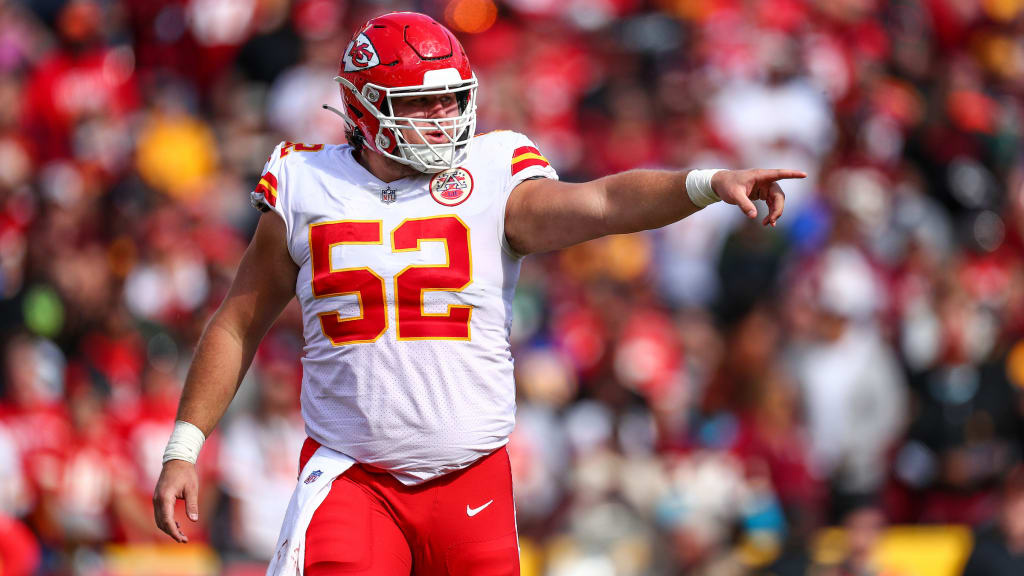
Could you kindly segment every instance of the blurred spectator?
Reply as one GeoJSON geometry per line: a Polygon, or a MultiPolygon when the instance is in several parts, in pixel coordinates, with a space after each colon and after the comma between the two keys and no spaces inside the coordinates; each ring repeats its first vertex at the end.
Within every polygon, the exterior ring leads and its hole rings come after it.
{"type": "Polygon", "coordinates": [[[787,210],[797,215],[809,200],[816,172],[813,167],[819,166],[835,137],[835,127],[832,121],[831,105],[821,87],[814,85],[812,79],[800,74],[801,59],[797,42],[786,36],[767,32],[751,37],[749,58],[743,61],[751,70],[725,79],[708,103],[710,119],[717,130],[736,152],[742,166],[796,165],[811,167],[808,180],[795,182],[787,188],[787,210]]]}
{"type": "Polygon", "coordinates": [[[230,529],[233,541],[247,557],[266,562],[273,556],[276,546],[280,519],[284,517],[298,473],[299,451],[305,438],[304,424],[298,411],[298,385],[301,378],[294,358],[280,357],[261,362],[256,405],[252,413],[243,413],[230,420],[223,432],[219,466],[225,492],[230,499],[231,515],[230,529]]]}
{"type": "Polygon", "coordinates": [[[886,520],[883,510],[870,497],[849,503],[849,508],[843,515],[842,525],[845,531],[843,540],[844,544],[833,559],[831,553],[821,554],[819,560],[809,573],[824,576],[897,576],[896,572],[883,569],[878,566],[874,557],[886,520]]]}
{"type": "Polygon", "coordinates": [[[18,520],[0,514],[0,565],[5,576],[30,576],[36,573],[40,563],[40,550],[33,534],[18,520]]]}
{"type": "Polygon", "coordinates": [[[72,434],[69,415],[63,402],[64,390],[64,356],[50,341],[35,339],[20,333],[11,336],[5,344],[3,357],[4,361],[5,401],[1,415],[10,434],[22,454],[29,455],[41,450],[55,449],[67,444],[72,434]]]}
{"type": "Polygon", "coordinates": [[[907,388],[896,357],[887,345],[872,318],[878,306],[878,289],[872,271],[858,252],[848,247],[833,247],[823,254],[815,279],[817,285],[807,343],[793,343],[790,353],[794,376],[800,383],[805,398],[812,453],[816,466],[834,485],[836,497],[869,493],[879,490],[886,478],[888,452],[906,425],[907,388]]]}
{"type": "Polygon", "coordinates": [[[559,414],[577,392],[577,382],[571,365],[563,355],[547,350],[530,351],[524,350],[520,355],[516,365],[518,397],[517,424],[509,443],[510,460],[516,482],[513,486],[517,505],[517,525],[527,534],[544,534],[545,523],[556,511],[565,496],[564,486],[568,463],[571,457],[565,425],[559,414]]]}
{"type": "MultiPolygon", "coordinates": [[[[146,512],[141,503],[129,496],[134,482],[131,470],[118,444],[108,441],[113,437],[109,419],[98,394],[87,382],[77,383],[68,394],[68,401],[72,434],[65,444],[31,452],[26,455],[26,465],[37,505],[30,515],[30,523],[46,547],[53,551],[69,549],[88,557],[98,554],[100,546],[115,537],[119,518],[142,516],[146,512]]],[[[71,570],[70,557],[48,555],[47,571],[71,570]]]]}
{"type": "Polygon", "coordinates": [[[763,467],[790,521],[796,526],[820,523],[817,515],[823,500],[823,488],[810,461],[809,443],[801,426],[796,385],[784,379],[780,372],[766,374],[756,382],[748,400],[750,404],[743,415],[734,450],[752,468],[757,470],[763,467]]]}
{"type": "Polygon", "coordinates": [[[0,425],[0,513],[11,516],[21,516],[31,508],[32,503],[29,498],[21,462],[22,455],[18,445],[13,437],[1,423],[0,425]]]}
{"type": "Polygon", "coordinates": [[[57,26],[61,47],[36,67],[24,91],[24,117],[25,131],[37,162],[70,157],[87,151],[74,149],[79,134],[93,125],[93,120],[99,122],[116,121],[133,112],[138,104],[137,86],[133,79],[135,60],[130,46],[105,46],[104,35],[111,30],[104,21],[113,16],[101,3],[90,0],[73,0],[65,3],[57,17],[57,26]]]}
{"type": "Polygon", "coordinates": [[[336,142],[344,140],[343,124],[335,120],[330,113],[322,108],[323,104],[337,105],[339,89],[337,84],[322,81],[337,74],[337,55],[344,52],[346,40],[345,33],[340,29],[341,21],[339,12],[344,10],[343,4],[322,0],[308,0],[295,5],[294,16],[298,33],[302,40],[302,60],[286,69],[274,80],[267,98],[267,119],[271,126],[286,139],[292,141],[336,142]]]}
{"type": "Polygon", "coordinates": [[[984,527],[976,531],[974,548],[963,570],[963,576],[1007,576],[1024,572],[1024,468],[1018,466],[1003,482],[1002,507],[996,524],[984,527]]]}

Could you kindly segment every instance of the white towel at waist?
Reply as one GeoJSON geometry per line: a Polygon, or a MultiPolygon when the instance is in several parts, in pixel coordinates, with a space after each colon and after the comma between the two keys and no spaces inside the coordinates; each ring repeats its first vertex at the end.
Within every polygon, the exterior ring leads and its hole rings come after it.
{"type": "Polygon", "coordinates": [[[275,554],[267,569],[266,576],[302,576],[304,569],[305,535],[314,513],[327,496],[333,481],[354,464],[354,460],[339,452],[322,446],[317,449],[301,471],[298,482],[290,500],[277,544],[275,554]]]}

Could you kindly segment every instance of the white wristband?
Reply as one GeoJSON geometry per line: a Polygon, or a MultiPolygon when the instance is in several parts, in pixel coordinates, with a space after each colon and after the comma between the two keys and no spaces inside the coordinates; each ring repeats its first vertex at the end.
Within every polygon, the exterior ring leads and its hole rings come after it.
{"type": "Polygon", "coordinates": [[[162,462],[166,463],[170,460],[183,460],[195,464],[202,446],[206,438],[202,431],[194,425],[188,422],[177,420],[165,450],[162,462]]]}
{"type": "Polygon", "coordinates": [[[696,170],[690,170],[687,175],[686,182],[686,190],[690,199],[697,207],[702,208],[721,200],[712,187],[711,182],[713,175],[723,169],[712,169],[696,170]]]}

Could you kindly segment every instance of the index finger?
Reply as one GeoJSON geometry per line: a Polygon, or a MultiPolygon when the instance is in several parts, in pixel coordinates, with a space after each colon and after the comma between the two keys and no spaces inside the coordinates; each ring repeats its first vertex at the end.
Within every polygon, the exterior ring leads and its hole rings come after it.
{"type": "Polygon", "coordinates": [[[801,171],[784,169],[760,169],[755,171],[755,178],[760,181],[765,180],[774,181],[782,179],[799,179],[806,178],[807,174],[801,171]]]}

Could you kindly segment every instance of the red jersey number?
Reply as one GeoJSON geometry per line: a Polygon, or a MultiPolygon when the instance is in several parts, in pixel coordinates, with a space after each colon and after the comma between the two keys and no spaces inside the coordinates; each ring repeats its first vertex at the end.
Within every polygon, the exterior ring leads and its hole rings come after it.
{"type": "Polygon", "coordinates": [[[341,244],[382,244],[381,221],[340,221],[311,224],[309,233],[313,273],[312,282],[313,295],[318,299],[349,294],[357,294],[361,316],[342,319],[337,312],[323,313],[319,315],[322,332],[335,346],[375,341],[387,330],[387,313],[385,305],[385,286],[383,278],[366,267],[335,270],[332,266],[330,253],[333,246],[341,244]]]}
{"type": "Polygon", "coordinates": [[[472,305],[449,305],[446,313],[426,313],[423,308],[423,294],[428,291],[461,291],[469,285],[472,278],[469,229],[461,220],[454,216],[426,218],[406,220],[392,232],[393,252],[419,251],[421,242],[435,241],[444,243],[447,259],[445,265],[410,265],[396,275],[394,281],[397,310],[397,336],[399,340],[440,339],[469,340],[472,305]]]}

